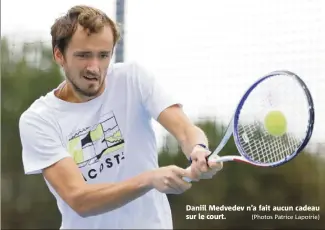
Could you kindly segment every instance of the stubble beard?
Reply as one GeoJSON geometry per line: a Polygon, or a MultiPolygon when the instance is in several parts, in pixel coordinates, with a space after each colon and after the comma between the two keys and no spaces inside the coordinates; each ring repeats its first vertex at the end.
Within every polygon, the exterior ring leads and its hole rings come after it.
{"type": "MultiPolygon", "coordinates": [[[[103,85],[105,81],[102,81],[99,86],[97,90],[92,90],[92,88],[87,89],[85,90],[80,88],[74,81],[70,76],[69,73],[66,73],[66,77],[68,81],[72,86],[72,87],[74,90],[79,96],[88,98],[92,98],[98,95],[100,91],[103,87],[103,85]]],[[[98,80],[102,80],[101,78],[98,80]]]]}

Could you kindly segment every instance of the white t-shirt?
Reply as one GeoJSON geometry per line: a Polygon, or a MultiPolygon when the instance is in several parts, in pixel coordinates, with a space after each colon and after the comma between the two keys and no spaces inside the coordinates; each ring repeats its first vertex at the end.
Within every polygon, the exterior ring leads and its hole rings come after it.
{"type": "MultiPolygon", "coordinates": [[[[111,65],[107,74],[105,91],[99,97],[84,103],[71,103],[58,99],[54,94],[54,90],[36,100],[21,116],[19,124],[22,146],[23,150],[22,154],[25,173],[30,174],[42,173],[43,169],[66,157],[72,157],[81,171],[87,183],[119,182],[146,171],[158,168],[158,156],[155,136],[152,126],[152,118],[157,119],[160,113],[166,108],[174,104],[180,104],[166,94],[152,76],[138,65],[133,63],[124,64],[120,63],[111,65]]],[[[142,196],[118,209],[94,216],[82,217],[66,204],[46,180],[45,180],[50,190],[57,200],[57,204],[62,216],[61,229],[125,229],[130,228],[149,229],[172,229],[172,224],[171,210],[166,195],[154,189],[142,196]]]]}

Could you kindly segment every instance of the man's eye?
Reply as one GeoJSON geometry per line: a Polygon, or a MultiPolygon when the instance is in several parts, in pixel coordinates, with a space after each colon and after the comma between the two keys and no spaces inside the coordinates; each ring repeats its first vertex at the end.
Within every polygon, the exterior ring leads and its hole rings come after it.
{"type": "Polygon", "coordinates": [[[100,58],[104,59],[109,57],[109,54],[102,54],[101,53],[100,58]]]}
{"type": "Polygon", "coordinates": [[[77,56],[81,58],[87,58],[91,56],[92,55],[86,54],[78,54],[77,56]]]}
{"type": "MultiPolygon", "coordinates": [[[[93,56],[92,54],[84,53],[79,53],[76,55],[78,58],[85,59],[92,58],[93,56]]],[[[109,53],[101,53],[103,54],[99,54],[98,58],[101,59],[106,59],[110,57],[109,53]]]]}

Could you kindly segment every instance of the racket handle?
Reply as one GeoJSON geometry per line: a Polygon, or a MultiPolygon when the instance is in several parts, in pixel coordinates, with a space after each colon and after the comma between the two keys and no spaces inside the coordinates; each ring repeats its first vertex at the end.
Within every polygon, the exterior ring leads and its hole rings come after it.
{"type": "Polygon", "coordinates": [[[208,160],[212,162],[219,162],[236,161],[243,161],[247,162],[248,161],[244,158],[240,156],[231,155],[227,156],[223,156],[221,157],[217,155],[211,155],[208,160]]]}
{"type": "MultiPolygon", "coordinates": [[[[217,162],[215,163],[220,162],[236,161],[241,162],[248,163],[253,164],[244,158],[240,156],[234,156],[236,155],[228,156],[223,156],[221,157],[216,154],[212,155],[208,158],[208,161],[217,162]]],[[[193,180],[187,177],[183,177],[182,179],[187,182],[191,182],[193,180]]],[[[185,169],[187,170],[191,170],[191,166],[185,169]]]]}

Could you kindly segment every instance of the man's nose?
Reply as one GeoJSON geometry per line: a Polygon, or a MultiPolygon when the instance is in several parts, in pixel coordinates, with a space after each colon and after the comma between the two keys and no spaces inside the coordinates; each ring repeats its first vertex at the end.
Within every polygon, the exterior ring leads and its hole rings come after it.
{"type": "Polygon", "coordinates": [[[98,72],[99,70],[100,62],[98,58],[94,58],[90,59],[87,66],[87,70],[91,71],[92,72],[98,72]]]}

